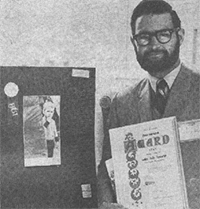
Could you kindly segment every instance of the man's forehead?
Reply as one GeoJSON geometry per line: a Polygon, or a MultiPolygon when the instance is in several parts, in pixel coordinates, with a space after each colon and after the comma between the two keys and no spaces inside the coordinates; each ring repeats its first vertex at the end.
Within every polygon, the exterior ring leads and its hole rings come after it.
{"type": "Polygon", "coordinates": [[[145,31],[153,31],[165,29],[169,28],[173,28],[173,24],[171,16],[169,13],[166,13],[162,14],[154,14],[144,15],[138,18],[136,21],[135,33],[137,34],[138,32],[145,31]]]}

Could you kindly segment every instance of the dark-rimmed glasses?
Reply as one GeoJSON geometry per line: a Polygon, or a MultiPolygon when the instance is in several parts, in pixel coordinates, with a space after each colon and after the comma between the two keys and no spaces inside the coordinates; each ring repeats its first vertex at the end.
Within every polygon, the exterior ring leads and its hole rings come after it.
{"type": "Polygon", "coordinates": [[[143,32],[135,35],[134,34],[133,39],[139,44],[137,45],[144,46],[148,45],[151,41],[152,37],[155,36],[158,42],[162,44],[168,43],[171,39],[172,35],[172,33],[177,31],[181,29],[179,28],[173,28],[171,29],[164,29],[153,32],[143,32]]]}

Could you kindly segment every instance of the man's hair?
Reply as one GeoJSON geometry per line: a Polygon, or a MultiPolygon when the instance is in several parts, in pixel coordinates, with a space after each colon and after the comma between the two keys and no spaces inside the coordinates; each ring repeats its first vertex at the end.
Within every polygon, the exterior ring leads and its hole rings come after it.
{"type": "Polygon", "coordinates": [[[181,27],[181,22],[176,12],[172,9],[171,5],[166,2],[162,0],[142,0],[133,11],[133,13],[131,19],[131,23],[132,33],[135,34],[135,26],[136,20],[140,17],[144,15],[155,14],[161,14],[168,13],[171,15],[173,24],[175,28],[181,27]]]}

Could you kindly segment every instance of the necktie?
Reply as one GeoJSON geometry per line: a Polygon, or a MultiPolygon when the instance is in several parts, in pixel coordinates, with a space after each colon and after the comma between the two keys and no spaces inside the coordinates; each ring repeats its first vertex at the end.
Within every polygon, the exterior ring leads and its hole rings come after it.
{"type": "Polygon", "coordinates": [[[156,90],[156,94],[155,105],[156,109],[160,112],[161,115],[163,115],[166,105],[169,91],[169,88],[166,81],[163,79],[161,79],[157,81],[156,90]]]}

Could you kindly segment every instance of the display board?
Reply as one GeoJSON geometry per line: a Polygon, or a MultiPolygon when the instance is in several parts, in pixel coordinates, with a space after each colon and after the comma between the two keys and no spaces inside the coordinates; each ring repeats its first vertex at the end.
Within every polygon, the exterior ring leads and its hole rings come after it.
{"type": "Polygon", "coordinates": [[[95,167],[94,136],[95,85],[95,69],[91,68],[26,67],[0,67],[1,81],[1,208],[97,208],[96,176],[95,167]]]}

